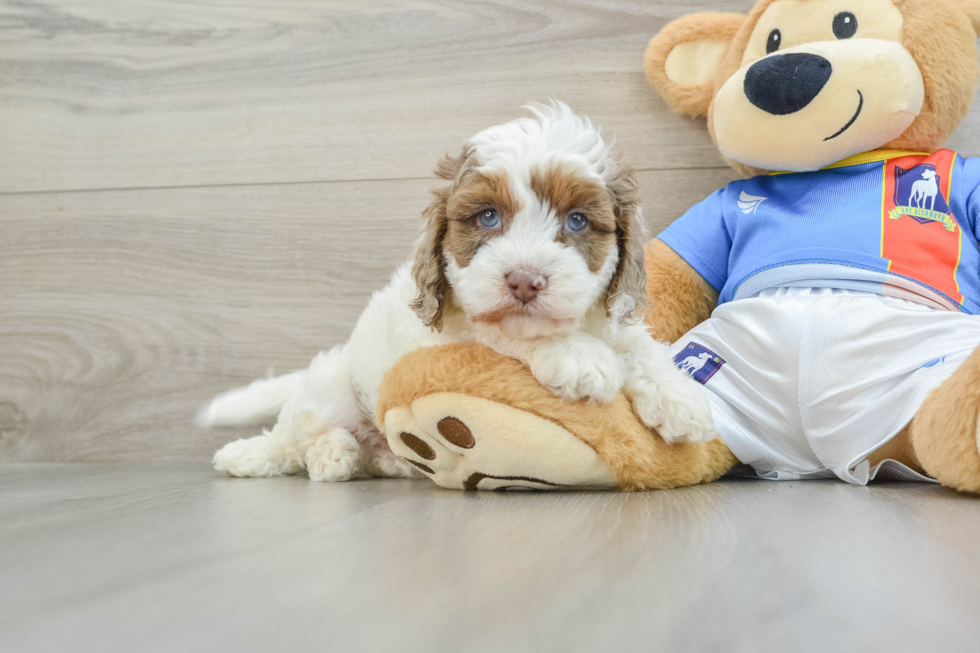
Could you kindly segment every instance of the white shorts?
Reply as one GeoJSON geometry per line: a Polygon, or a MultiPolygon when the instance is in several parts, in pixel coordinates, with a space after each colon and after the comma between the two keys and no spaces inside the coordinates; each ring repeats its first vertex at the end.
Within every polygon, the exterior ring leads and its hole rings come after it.
{"type": "Polygon", "coordinates": [[[776,288],[720,306],[710,317],[674,345],[675,361],[710,391],[713,416],[721,437],[740,461],[752,467],[757,476],[777,480],[836,477],[861,486],[878,476],[911,480],[930,480],[891,460],[871,468],[866,457],[898,434],[910,422],[930,392],[944,382],[980,344],[980,318],[869,293],[836,289],[776,288]]]}

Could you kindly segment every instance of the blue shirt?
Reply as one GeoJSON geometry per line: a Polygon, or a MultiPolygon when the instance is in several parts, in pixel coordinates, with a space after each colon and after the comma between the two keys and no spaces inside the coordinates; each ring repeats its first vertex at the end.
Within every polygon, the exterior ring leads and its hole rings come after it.
{"type": "Polygon", "coordinates": [[[843,288],[869,291],[972,314],[980,313],[980,249],[977,238],[980,176],[980,158],[963,159],[947,149],[930,155],[895,152],[869,152],[812,173],[775,174],[731,183],[691,209],[659,236],[720,293],[719,304],[756,294],[766,288],[782,286],[843,288]]]}

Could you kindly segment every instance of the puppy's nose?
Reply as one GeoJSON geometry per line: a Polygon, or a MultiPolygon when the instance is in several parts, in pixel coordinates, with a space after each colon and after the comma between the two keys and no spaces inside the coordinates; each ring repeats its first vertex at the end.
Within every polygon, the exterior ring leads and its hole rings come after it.
{"type": "Polygon", "coordinates": [[[519,301],[526,304],[534,300],[537,296],[547,285],[547,279],[541,274],[527,270],[516,270],[506,274],[505,281],[510,290],[512,296],[519,301]]]}
{"type": "Polygon", "coordinates": [[[764,58],[750,67],[746,74],[744,85],[745,95],[753,105],[773,115],[788,115],[799,111],[807,106],[817,97],[829,80],[833,72],[831,62],[820,55],[804,53],[788,53],[764,58]]]}

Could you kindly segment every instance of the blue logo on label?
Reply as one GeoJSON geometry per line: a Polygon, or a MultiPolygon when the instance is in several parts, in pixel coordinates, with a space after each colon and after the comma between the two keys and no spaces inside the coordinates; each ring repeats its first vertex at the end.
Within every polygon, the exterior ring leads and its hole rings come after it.
{"type": "Polygon", "coordinates": [[[692,342],[690,343],[674,357],[674,362],[679,369],[686,372],[697,382],[704,384],[726,363],[724,359],[705,347],[692,342]]]}

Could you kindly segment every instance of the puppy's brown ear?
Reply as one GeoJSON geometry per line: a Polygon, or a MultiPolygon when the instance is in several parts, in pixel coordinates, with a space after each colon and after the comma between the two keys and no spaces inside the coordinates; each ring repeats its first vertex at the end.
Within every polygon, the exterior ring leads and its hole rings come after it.
{"type": "Polygon", "coordinates": [[[469,146],[464,146],[463,152],[458,156],[454,157],[447,154],[438,162],[435,171],[435,175],[441,179],[450,181],[454,181],[459,178],[468,159],[467,151],[468,153],[469,146]]]}
{"type": "Polygon", "coordinates": [[[648,239],[646,226],[642,215],[637,178],[632,166],[620,159],[616,174],[606,182],[614,198],[618,244],[619,264],[610,284],[606,302],[607,313],[622,324],[640,320],[648,308],[648,297],[646,291],[647,275],[645,261],[645,245],[648,239]]]}
{"type": "Polygon", "coordinates": [[[443,251],[443,243],[448,227],[447,204],[455,186],[463,172],[466,164],[468,147],[464,147],[463,153],[458,157],[445,156],[437,165],[435,173],[439,178],[454,181],[454,185],[433,191],[434,199],[423,213],[423,233],[415,248],[412,274],[419,294],[410,305],[424,324],[438,331],[442,331],[444,307],[448,290],[448,283],[445,276],[445,261],[443,251]]]}
{"type": "Polygon", "coordinates": [[[674,111],[694,117],[706,117],[714,94],[714,86],[723,60],[728,53],[736,34],[746,19],[742,14],[700,13],[683,17],[668,24],[650,42],[646,51],[644,65],[647,78],[674,111]]]}

